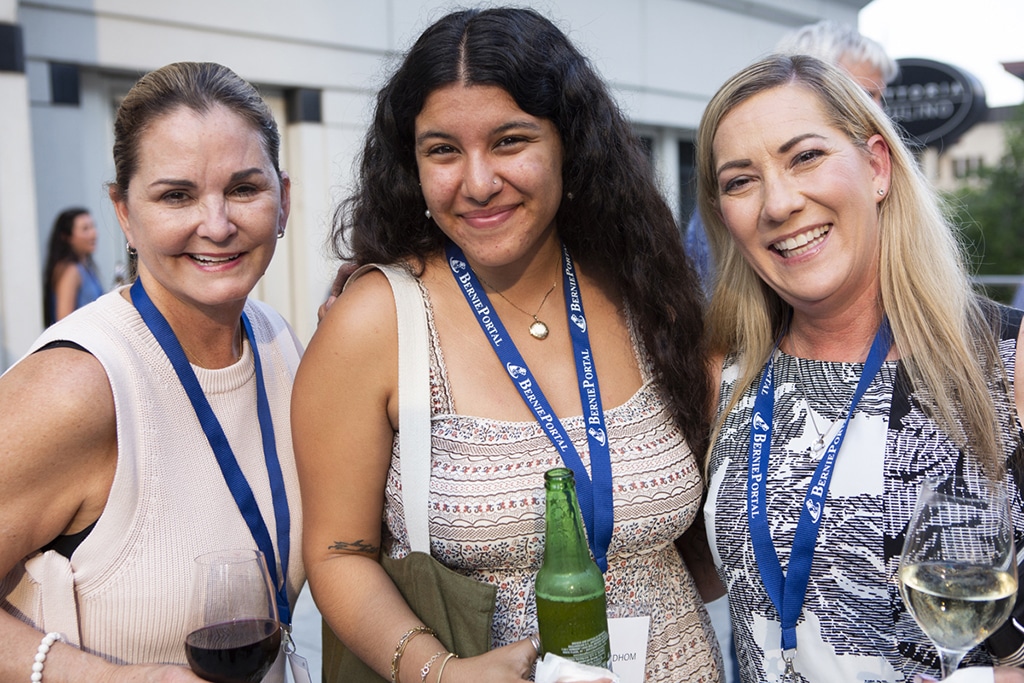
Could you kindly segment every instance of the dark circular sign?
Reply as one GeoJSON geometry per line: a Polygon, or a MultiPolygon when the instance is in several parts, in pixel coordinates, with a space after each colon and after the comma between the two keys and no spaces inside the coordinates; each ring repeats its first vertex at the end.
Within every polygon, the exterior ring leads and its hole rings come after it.
{"type": "Polygon", "coordinates": [[[902,127],[911,138],[925,145],[938,146],[951,144],[985,115],[987,111],[983,86],[975,76],[949,64],[921,58],[907,58],[897,60],[900,72],[896,80],[888,85],[885,92],[885,109],[889,116],[902,127]]]}

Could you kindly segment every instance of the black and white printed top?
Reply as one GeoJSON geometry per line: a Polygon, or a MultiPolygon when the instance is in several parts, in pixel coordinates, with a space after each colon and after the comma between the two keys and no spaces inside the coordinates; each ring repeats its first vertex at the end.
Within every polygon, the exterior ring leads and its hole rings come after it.
{"type": "MultiPolygon", "coordinates": [[[[917,673],[940,674],[935,650],[906,609],[897,590],[897,570],[905,533],[923,477],[940,475],[980,477],[975,464],[958,449],[909,394],[905,372],[900,361],[886,361],[858,405],[837,458],[801,616],[798,621],[795,666],[803,682],[907,682],[917,673]]],[[[779,616],[761,582],[747,519],[748,450],[755,387],[750,387],[727,419],[711,452],[709,494],[704,512],[714,559],[727,590],[743,683],[776,682],[784,671],[779,616]]],[[[800,508],[820,457],[810,451],[821,429],[827,445],[840,426],[865,364],[803,360],[777,351],[774,420],[766,493],[769,528],[784,573],[788,564],[800,508]],[[808,420],[808,405],[815,418],[808,420]]],[[[1022,312],[1002,308],[1000,354],[1007,371],[1009,387],[1000,376],[991,378],[992,389],[1006,397],[998,416],[1015,436],[1021,431],[1012,404],[1014,359],[1022,312]]],[[[1011,473],[1006,474],[1008,490],[1015,491],[1013,505],[1019,563],[1024,555],[1024,507],[1011,473]]],[[[738,358],[732,355],[724,362],[719,411],[724,409],[739,373],[738,358]]],[[[964,664],[990,662],[981,646],[965,657],[964,664]]]]}

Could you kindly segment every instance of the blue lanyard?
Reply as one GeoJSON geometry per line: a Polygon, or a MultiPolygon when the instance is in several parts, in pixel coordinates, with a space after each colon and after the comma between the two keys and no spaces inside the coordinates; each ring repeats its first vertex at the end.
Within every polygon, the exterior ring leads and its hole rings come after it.
{"type": "Polygon", "coordinates": [[[754,404],[749,451],[748,492],[748,517],[751,536],[761,578],[767,593],[780,616],[782,633],[782,649],[787,652],[796,648],[796,622],[802,611],[823,511],[834,468],[834,464],[855,408],[883,364],[891,344],[891,334],[887,319],[883,319],[874,339],[845,419],[818,465],[804,499],[794,539],[787,573],[784,577],[770,534],[766,513],[766,485],[768,461],[772,440],[774,397],[774,349],[766,363],[754,404]]]}
{"type": "Polygon", "coordinates": [[[588,472],[561,422],[551,409],[550,405],[506,330],[460,248],[450,241],[446,248],[448,263],[456,280],[477,320],[522,398],[569,468],[574,472],[579,502],[591,551],[602,572],[607,571],[607,553],[613,530],[613,495],[610,452],[596,369],[591,351],[585,315],[573,263],[564,244],[562,250],[565,300],[587,435],[593,478],[588,472]]]}
{"type": "Polygon", "coordinates": [[[141,282],[138,278],[129,290],[133,303],[168,358],[189,398],[213,451],[228,486],[259,548],[265,555],[273,584],[276,588],[279,616],[283,624],[290,624],[290,610],[286,582],[290,545],[290,516],[283,476],[278,457],[272,419],[257,346],[251,323],[244,312],[242,322],[254,356],[257,387],[257,412],[272,495],[281,568],[284,575],[279,581],[273,543],[251,488],[238,463],[221,426],[207,399],[183,350],[168,322],[151,301],[141,282]]]}

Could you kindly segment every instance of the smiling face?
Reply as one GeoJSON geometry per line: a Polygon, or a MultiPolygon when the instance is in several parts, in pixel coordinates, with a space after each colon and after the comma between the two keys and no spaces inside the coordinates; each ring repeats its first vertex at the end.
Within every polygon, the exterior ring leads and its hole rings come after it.
{"type": "Polygon", "coordinates": [[[139,275],[150,297],[165,314],[182,305],[211,312],[222,309],[237,316],[247,296],[267,268],[274,253],[278,230],[284,228],[289,213],[289,182],[287,176],[279,177],[263,146],[261,136],[250,123],[224,107],[217,104],[204,114],[182,107],[152,121],[139,140],[137,170],[124,197],[112,196],[119,221],[128,243],[138,250],[139,275]]]}
{"type": "Polygon", "coordinates": [[[497,86],[452,84],[431,92],[415,121],[416,159],[423,196],[435,222],[446,235],[463,249],[474,268],[499,268],[527,261],[539,246],[555,234],[555,217],[562,195],[562,148],[558,132],[550,121],[531,116],[520,109],[505,90],[497,86]]]}
{"type": "Polygon", "coordinates": [[[789,84],[761,92],[738,105],[723,118],[714,137],[713,148],[720,214],[740,252],[758,275],[799,313],[846,311],[855,306],[874,306],[878,298],[879,226],[877,206],[889,188],[889,149],[879,134],[871,137],[861,146],[854,144],[845,133],[830,124],[817,96],[804,86],[789,84]]]}

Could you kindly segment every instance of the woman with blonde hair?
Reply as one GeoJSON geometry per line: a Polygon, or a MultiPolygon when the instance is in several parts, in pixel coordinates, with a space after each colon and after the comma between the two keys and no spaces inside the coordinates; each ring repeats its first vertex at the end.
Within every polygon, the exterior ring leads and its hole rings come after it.
{"type": "MultiPolygon", "coordinates": [[[[813,57],[774,55],[748,67],[724,84],[705,110],[698,137],[699,204],[721,275],[712,294],[707,330],[720,394],[708,465],[710,490],[705,515],[715,561],[728,591],[743,681],[774,681],[787,670],[801,680],[905,680],[916,673],[938,674],[936,651],[910,616],[897,591],[896,568],[919,482],[926,476],[964,476],[975,485],[994,478],[1012,491],[1016,540],[1021,542],[1024,516],[1012,466],[1021,430],[1017,418],[1024,393],[1012,383],[1022,313],[990,302],[975,293],[955,235],[937,198],[890,121],[847,74],[813,57]],[[807,588],[796,616],[781,619],[773,573],[808,572],[807,588]],[[806,528],[812,540],[809,553],[793,542],[806,528]],[[817,513],[808,529],[799,518],[804,507],[817,513]]],[[[992,661],[987,653],[975,649],[965,661],[976,664],[992,661]]],[[[998,677],[1017,681],[1020,672],[1003,668],[998,677]]]]}

